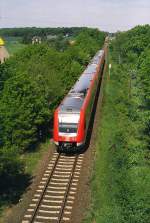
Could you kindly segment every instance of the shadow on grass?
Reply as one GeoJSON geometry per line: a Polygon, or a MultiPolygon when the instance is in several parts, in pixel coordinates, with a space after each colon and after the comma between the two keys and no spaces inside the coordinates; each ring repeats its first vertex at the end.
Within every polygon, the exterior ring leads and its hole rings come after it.
{"type": "Polygon", "coordinates": [[[22,195],[31,183],[32,182],[32,178],[30,175],[26,174],[19,174],[14,177],[10,176],[0,176],[0,210],[1,212],[4,206],[9,206],[15,204],[17,204],[21,198],[22,195]]]}

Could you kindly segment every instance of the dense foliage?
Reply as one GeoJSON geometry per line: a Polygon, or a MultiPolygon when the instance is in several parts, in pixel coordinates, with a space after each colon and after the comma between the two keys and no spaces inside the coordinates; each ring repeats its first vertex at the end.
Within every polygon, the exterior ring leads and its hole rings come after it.
{"type": "Polygon", "coordinates": [[[114,59],[120,58],[120,65],[125,68],[125,72],[129,72],[130,78],[131,97],[131,101],[133,99],[134,104],[133,105],[136,109],[135,114],[135,118],[141,121],[141,125],[143,131],[142,133],[148,143],[150,134],[149,130],[150,122],[150,110],[149,112],[150,104],[150,78],[149,74],[150,70],[150,61],[149,63],[150,55],[150,45],[149,41],[150,35],[150,28],[149,24],[144,26],[138,26],[131,30],[123,34],[118,34],[116,39],[112,47],[113,51],[115,51],[114,55],[114,59]],[[116,51],[116,45],[118,46],[116,51]],[[119,46],[119,51],[117,50],[119,46]]]}
{"type": "Polygon", "coordinates": [[[149,162],[150,134],[150,76],[150,47],[149,43],[150,31],[150,26],[146,25],[147,26],[139,26],[125,33],[118,33],[110,46],[110,63],[112,63],[112,67],[111,74],[107,81],[105,96],[105,100],[102,117],[101,126],[98,133],[99,140],[97,144],[96,163],[92,184],[93,192],[93,204],[89,222],[92,222],[93,218],[97,223],[145,223],[149,222],[150,204],[150,190],[149,192],[150,182],[149,162]]]}
{"type": "MultiPolygon", "coordinates": [[[[54,109],[58,104],[62,98],[68,91],[84,69],[90,59],[103,44],[105,34],[95,29],[81,29],[81,32],[76,36],[73,45],[67,44],[66,48],[62,51],[62,46],[55,44],[55,47],[51,48],[47,42],[39,45],[30,45],[11,58],[4,64],[0,66],[0,148],[0,179],[3,175],[3,180],[9,176],[13,177],[15,175],[24,170],[17,156],[27,150],[29,151],[47,135],[50,119],[51,121],[54,109]]],[[[76,33],[76,28],[72,32],[76,33]]],[[[11,30],[11,32],[15,32],[15,30],[11,30]]],[[[77,29],[78,33],[80,29],[77,29]]]]}

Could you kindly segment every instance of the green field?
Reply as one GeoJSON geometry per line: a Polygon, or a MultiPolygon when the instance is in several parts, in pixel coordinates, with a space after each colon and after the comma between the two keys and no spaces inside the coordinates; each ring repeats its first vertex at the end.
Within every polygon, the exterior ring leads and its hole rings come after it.
{"type": "Polygon", "coordinates": [[[6,46],[6,47],[10,55],[12,55],[16,53],[20,50],[26,47],[26,45],[21,42],[22,38],[18,37],[7,37],[5,38],[6,46]]]}

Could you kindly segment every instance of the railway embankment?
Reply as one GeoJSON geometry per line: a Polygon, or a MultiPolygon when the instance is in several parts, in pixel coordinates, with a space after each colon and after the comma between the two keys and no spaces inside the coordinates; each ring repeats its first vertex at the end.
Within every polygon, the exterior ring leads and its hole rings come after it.
{"type": "Polygon", "coordinates": [[[91,203],[87,216],[83,222],[102,223],[106,222],[110,223],[126,223],[130,222],[135,223],[144,223],[149,222],[149,200],[150,196],[149,189],[150,184],[149,163],[149,120],[148,116],[149,90],[149,64],[150,50],[147,46],[149,27],[145,26],[146,27],[137,27],[125,33],[118,34],[111,44],[109,61],[112,65],[111,72],[106,76],[108,77],[107,84],[105,88],[104,97],[100,121],[97,131],[97,138],[96,143],[94,168],[90,184],[91,190],[91,203]],[[144,32],[144,42],[142,38],[144,32]]]}

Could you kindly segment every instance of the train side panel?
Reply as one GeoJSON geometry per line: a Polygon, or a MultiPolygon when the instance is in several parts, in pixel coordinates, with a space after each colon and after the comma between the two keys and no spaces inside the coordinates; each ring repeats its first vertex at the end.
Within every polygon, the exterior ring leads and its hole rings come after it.
{"type": "Polygon", "coordinates": [[[97,73],[95,76],[94,80],[93,80],[88,93],[87,101],[86,101],[84,106],[83,107],[85,108],[83,108],[85,116],[85,125],[86,127],[84,131],[85,132],[85,136],[84,136],[86,140],[87,132],[89,127],[89,123],[91,118],[93,108],[96,95],[99,84],[102,74],[103,71],[104,57],[103,57],[100,63],[98,72],[97,73]]]}

